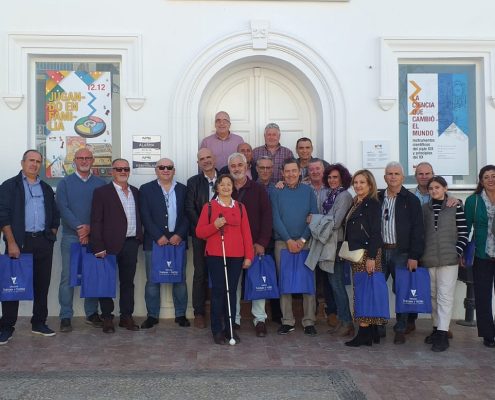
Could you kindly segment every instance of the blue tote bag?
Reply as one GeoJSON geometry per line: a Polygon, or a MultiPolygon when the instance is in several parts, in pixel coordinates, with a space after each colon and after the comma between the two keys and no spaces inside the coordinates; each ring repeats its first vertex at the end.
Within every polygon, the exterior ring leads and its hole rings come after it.
{"type": "Polygon", "coordinates": [[[395,271],[395,275],[396,313],[431,313],[432,309],[431,302],[430,276],[428,270],[425,268],[418,267],[415,272],[411,272],[403,266],[396,266],[395,271]]]}
{"type": "Polygon", "coordinates": [[[185,241],[176,246],[172,245],[159,246],[153,241],[151,274],[151,282],[156,283],[180,283],[184,281],[184,267],[186,254],[185,250],[185,241]]]}
{"type": "Polygon", "coordinates": [[[86,252],[82,254],[82,276],[80,298],[97,298],[101,297],[116,298],[116,276],[117,264],[115,255],[107,255],[103,258],[98,258],[92,253],[86,252]]]}
{"type": "Polygon", "coordinates": [[[82,278],[82,257],[84,252],[87,252],[87,246],[82,246],[79,242],[75,242],[71,244],[70,253],[70,263],[69,284],[71,287],[80,286],[82,278]]]}
{"type": "Polygon", "coordinates": [[[383,272],[375,272],[370,275],[366,272],[358,272],[353,275],[354,283],[354,317],[372,317],[390,319],[388,289],[383,272]]]}
{"type": "Polygon", "coordinates": [[[0,301],[6,301],[33,300],[33,259],[32,254],[21,253],[18,259],[11,258],[7,255],[0,255],[0,301]]]}
{"type": "Polygon", "coordinates": [[[300,293],[313,295],[315,292],[315,279],[314,272],[304,264],[309,252],[309,250],[303,250],[298,253],[291,253],[286,249],[282,249],[280,256],[280,282],[279,286],[280,294],[300,293]]]}
{"type": "Polygon", "coordinates": [[[244,296],[245,300],[252,300],[278,298],[280,297],[277,282],[276,269],[274,261],[272,257],[268,255],[256,256],[251,266],[247,270],[245,282],[245,291],[244,296]]]}

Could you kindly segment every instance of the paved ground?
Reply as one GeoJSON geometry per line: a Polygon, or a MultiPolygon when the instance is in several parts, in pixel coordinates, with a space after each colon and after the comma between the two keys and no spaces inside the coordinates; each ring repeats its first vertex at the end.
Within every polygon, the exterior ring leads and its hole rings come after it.
{"type": "MultiPolygon", "coordinates": [[[[428,320],[420,320],[416,331],[409,335],[407,343],[399,346],[392,343],[393,332],[388,328],[388,338],[379,345],[363,348],[349,348],[343,345],[344,339],[336,339],[326,333],[326,327],[322,321],[316,326],[319,333],[316,337],[305,337],[299,325],[294,333],[284,336],[276,335],[277,324],[269,324],[269,335],[265,338],[256,338],[249,321],[243,321],[240,332],[241,342],[234,346],[214,346],[209,330],[179,327],[171,320],[163,320],[153,331],[131,332],[118,328],[114,335],[105,335],[99,330],[85,325],[81,317],[73,320],[74,332],[67,334],[60,333],[50,339],[30,334],[29,318],[20,318],[13,340],[0,348],[0,399],[158,398],[205,399],[354,399],[495,399],[495,350],[486,348],[476,336],[476,329],[451,324],[454,335],[450,349],[443,353],[434,353],[422,341],[431,329],[428,320]]],[[[49,324],[58,328],[58,320],[50,317],[49,324]]]]}

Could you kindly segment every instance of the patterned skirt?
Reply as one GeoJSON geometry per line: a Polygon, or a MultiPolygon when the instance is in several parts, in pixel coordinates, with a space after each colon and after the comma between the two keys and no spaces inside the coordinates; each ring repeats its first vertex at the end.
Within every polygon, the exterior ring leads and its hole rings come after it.
{"type": "MultiPolygon", "coordinates": [[[[354,317],[354,321],[358,323],[369,325],[381,325],[386,323],[386,319],[382,318],[368,317],[354,317]]],[[[359,263],[351,263],[351,266],[353,274],[357,272],[367,272],[366,267],[366,262],[368,258],[368,253],[366,249],[363,258],[359,263]]],[[[379,249],[376,256],[375,261],[375,272],[382,272],[381,260],[382,256],[382,251],[383,250],[379,249]]],[[[353,292],[353,302],[355,306],[355,296],[353,292]]]]}

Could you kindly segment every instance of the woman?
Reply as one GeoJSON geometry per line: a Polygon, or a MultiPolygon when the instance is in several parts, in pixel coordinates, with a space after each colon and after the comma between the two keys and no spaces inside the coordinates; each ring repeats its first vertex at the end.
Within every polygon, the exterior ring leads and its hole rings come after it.
{"type": "MultiPolygon", "coordinates": [[[[366,272],[369,274],[376,272],[381,272],[381,248],[382,244],[381,229],[381,206],[378,200],[377,187],[373,174],[367,170],[359,170],[352,176],[352,183],[356,196],[354,197],[353,204],[346,217],[345,224],[345,238],[348,242],[349,250],[364,249],[364,256],[359,262],[351,264],[353,274],[359,272],[366,272]]],[[[359,325],[358,333],[354,339],[345,343],[346,346],[356,347],[363,345],[371,346],[375,336],[371,326],[381,325],[385,323],[385,318],[365,317],[355,318],[359,325]]]]}
{"type": "Polygon", "coordinates": [[[430,196],[429,202],[423,205],[423,217],[425,233],[425,248],[420,263],[429,270],[431,285],[431,294],[433,329],[432,333],[425,338],[425,343],[432,344],[431,350],[435,352],[445,351],[449,347],[448,334],[453,307],[456,283],[458,275],[458,265],[468,240],[468,234],[464,212],[462,204],[458,203],[457,207],[447,207],[447,183],[443,177],[435,176],[429,180],[427,186],[430,196]]]}
{"type": "Polygon", "coordinates": [[[495,165],[485,165],[479,172],[478,185],[474,193],[466,199],[465,211],[469,233],[474,226],[475,254],[473,268],[474,285],[476,309],[476,317],[479,337],[483,337],[483,344],[488,347],[495,348],[495,328],[492,307],[492,295],[494,287],[495,275],[495,165]]]}
{"type": "MultiPolygon", "coordinates": [[[[249,223],[244,206],[231,197],[234,185],[234,179],[229,175],[220,175],[215,184],[216,198],[204,205],[196,229],[197,237],[206,241],[206,264],[211,282],[211,328],[215,344],[225,344],[225,339],[231,340],[230,322],[233,326],[236,313],[236,295],[237,285],[242,268],[248,269],[254,256],[254,252],[249,223]],[[231,321],[229,322],[229,313],[226,292],[225,272],[224,268],[227,269],[229,292],[231,321]],[[226,263],[225,268],[223,255],[223,244],[225,249],[226,263]],[[224,238],[222,244],[222,234],[224,238]]],[[[238,343],[240,339],[234,331],[233,337],[238,343]]]]}
{"type": "Polygon", "coordinates": [[[344,273],[345,261],[338,257],[338,252],[343,239],[343,228],[342,224],[346,214],[352,204],[352,197],[348,190],[350,186],[352,177],[348,169],[338,162],[329,166],[325,170],[323,178],[323,184],[330,189],[326,199],[322,205],[322,210],[324,215],[328,215],[333,221],[331,236],[328,241],[336,241],[336,250],[332,255],[331,259],[335,261],[333,265],[333,273],[328,272],[328,279],[334,296],[337,309],[338,322],[336,326],[328,331],[329,333],[343,337],[354,336],[355,333],[349,306],[349,300],[344,282],[344,273]]]}

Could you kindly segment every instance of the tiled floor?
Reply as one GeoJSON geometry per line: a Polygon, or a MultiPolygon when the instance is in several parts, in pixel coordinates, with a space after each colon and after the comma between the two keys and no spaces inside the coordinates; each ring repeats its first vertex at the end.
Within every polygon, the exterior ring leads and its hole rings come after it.
{"type": "MultiPolygon", "coordinates": [[[[305,337],[299,325],[296,331],[286,336],[276,335],[277,324],[269,324],[269,335],[265,338],[256,338],[250,321],[243,320],[240,332],[241,342],[234,346],[219,346],[213,344],[210,331],[179,327],[171,320],[161,320],[156,329],[150,331],[130,332],[118,327],[116,334],[108,335],[85,324],[82,318],[73,319],[74,332],[68,334],[58,333],[55,337],[45,338],[30,334],[29,318],[20,318],[13,340],[0,348],[0,361],[5,371],[29,373],[56,371],[73,372],[99,370],[111,372],[154,371],[170,372],[185,370],[198,370],[313,369],[317,368],[346,370],[369,399],[495,399],[495,349],[484,348],[474,328],[463,327],[452,323],[454,338],[449,349],[443,353],[434,353],[422,341],[431,330],[429,320],[420,320],[416,331],[407,336],[406,345],[396,345],[392,344],[393,333],[389,323],[388,336],[381,344],[370,347],[350,348],[344,346],[343,339],[333,337],[326,333],[327,328],[322,320],[317,325],[318,335],[314,337],[305,337]]],[[[58,320],[50,317],[49,326],[58,329],[58,320]]]]}

